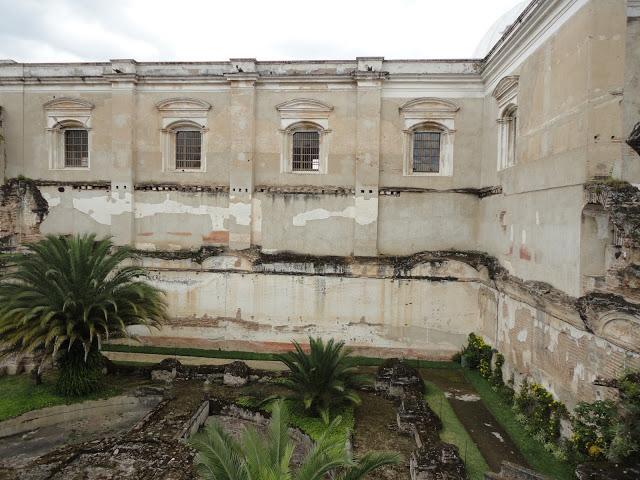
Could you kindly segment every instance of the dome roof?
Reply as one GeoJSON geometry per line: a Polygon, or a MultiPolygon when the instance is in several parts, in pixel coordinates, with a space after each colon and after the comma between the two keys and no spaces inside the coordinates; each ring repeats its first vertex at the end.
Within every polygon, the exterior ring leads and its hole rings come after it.
{"type": "Polygon", "coordinates": [[[500,17],[498,19],[488,30],[478,44],[474,52],[474,58],[484,58],[486,55],[518,17],[530,1],[526,0],[520,2],[500,17]]]}

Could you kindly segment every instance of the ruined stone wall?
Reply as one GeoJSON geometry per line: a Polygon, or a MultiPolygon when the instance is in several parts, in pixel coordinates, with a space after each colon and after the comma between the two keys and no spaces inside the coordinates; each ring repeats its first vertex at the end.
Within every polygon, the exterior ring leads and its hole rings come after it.
{"type": "Polygon", "coordinates": [[[8,178],[29,177],[35,182],[9,181],[1,194],[0,232],[11,245],[43,235],[92,232],[164,259],[144,261],[154,272],[154,282],[168,290],[173,322],[145,342],[201,346],[242,340],[275,345],[312,334],[332,335],[377,353],[440,358],[457,351],[470,331],[480,332],[506,354],[508,371],[536,377],[564,400],[596,398],[598,391],[590,384],[596,374],[609,375],[636,361],[639,251],[628,235],[638,226],[636,191],[623,203],[602,201],[588,187],[590,180],[613,175],[632,184],[640,182],[637,154],[623,142],[638,113],[637,17],[623,0],[556,0],[534,4],[531,12],[485,60],[411,61],[364,57],[349,61],[261,62],[250,59],[193,63],[149,63],[126,60],[74,65],[0,63],[0,93],[8,178]],[[66,96],[90,105],[90,169],[53,169],[46,103],[66,96]],[[169,171],[163,163],[164,116],[158,105],[176,97],[189,99],[188,109],[202,108],[206,167],[200,172],[169,171]],[[414,120],[449,122],[454,159],[449,174],[436,176],[407,175],[404,164],[408,124],[414,120]],[[284,119],[297,111],[326,124],[327,173],[293,174],[282,167],[284,119]],[[498,85],[517,76],[518,126],[515,166],[497,171],[498,85]],[[420,251],[483,251],[496,259],[479,264],[466,254],[460,262],[425,260],[420,251]],[[308,257],[293,261],[287,251],[308,257]],[[207,257],[208,251],[232,253],[207,257]]]}
{"type": "MultiPolygon", "coordinates": [[[[578,402],[609,398],[616,393],[610,388],[593,385],[596,377],[615,378],[626,369],[640,369],[640,351],[620,346],[590,331],[580,319],[575,310],[569,309],[561,315],[548,308],[532,305],[537,303],[501,292],[496,296],[498,317],[492,315],[487,318],[489,326],[494,325],[498,337],[487,337],[493,340],[493,346],[506,356],[503,374],[506,382],[513,381],[516,389],[524,379],[541,384],[570,408],[578,402]]],[[[617,335],[608,334],[610,339],[617,335]]]]}

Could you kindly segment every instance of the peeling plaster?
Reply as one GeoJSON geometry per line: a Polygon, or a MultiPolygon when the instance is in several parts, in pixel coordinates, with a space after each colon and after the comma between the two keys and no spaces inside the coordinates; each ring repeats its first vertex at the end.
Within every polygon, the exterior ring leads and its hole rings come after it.
{"type": "Polygon", "coordinates": [[[47,202],[50,208],[60,205],[61,201],[61,197],[57,196],[54,196],[46,192],[42,192],[43,197],[47,202]]]}
{"type": "Polygon", "coordinates": [[[333,217],[355,218],[355,206],[350,206],[340,211],[329,211],[325,209],[315,209],[298,214],[293,217],[293,226],[305,226],[308,221],[317,220],[324,220],[333,217]]]}
{"type": "Polygon", "coordinates": [[[367,225],[373,223],[377,220],[378,208],[378,203],[377,198],[366,199],[361,197],[356,197],[355,202],[355,206],[351,206],[347,207],[341,211],[329,211],[325,209],[315,209],[298,214],[293,217],[293,226],[305,226],[308,221],[317,220],[324,220],[333,217],[353,218],[360,225],[367,225]]]}
{"type": "Polygon", "coordinates": [[[528,333],[526,329],[523,329],[518,333],[517,338],[519,342],[525,342],[527,338],[528,333]]]}
{"type": "Polygon", "coordinates": [[[136,219],[152,216],[158,214],[177,214],[208,215],[211,220],[211,230],[225,230],[224,221],[233,217],[238,225],[250,225],[251,219],[251,204],[242,202],[230,203],[228,207],[220,207],[205,205],[192,206],[171,199],[168,193],[164,201],[159,203],[133,202],[132,194],[128,193],[123,194],[112,193],[108,195],[104,195],[88,198],[73,198],[73,204],[74,208],[88,215],[97,222],[104,225],[111,225],[112,221],[111,217],[127,213],[133,212],[136,219]]]}
{"type": "Polygon", "coordinates": [[[118,215],[132,211],[132,194],[128,193],[122,195],[118,193],[112,193],[109,195],[104,195],[88,198],[73,198],[73,207],[78,210],[88,215],[99,224],[106,225],[111,225],[111,216],[118,215]]]}

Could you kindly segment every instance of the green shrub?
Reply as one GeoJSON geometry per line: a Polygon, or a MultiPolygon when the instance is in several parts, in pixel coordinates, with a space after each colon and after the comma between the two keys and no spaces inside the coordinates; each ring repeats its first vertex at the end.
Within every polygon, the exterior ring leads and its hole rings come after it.
{"type": "Polygon", "coordinates": [[[493,370],[489,379],[490,383],[496,390],[496,391],[504,387],[502,368],[505,358],[501,353],[496,353],[495,366],[493,370]]]}
{"type": "Polygon", "coordinates": [[[104,361],[102,356],[97,348],[90,349],[85,362],[85,355],[84,348],[77,343],[72,346],[70,350],[63,353],[58,361],[59,369],[60,370],[56,385],[56,390],[61,394],[68,397],[73,397],[86,395],[90,393],[99,391],[102,385],[104,361]]]}
{"type": "Polygon", "coordinates": [[[535,383],[529,384],[525,381],[521,387],[520,391],[514,396],[514,404],[516,411],[523,415],[525,427],[530,434],[535,436],[538,435],[543,443],[550,442],[556,442],[560,435],[560,421],[562,417],[567,415],[566,409],[562,403],[554,400],[553,395],[540,385],[535,383]]]}
{"type": "Polygon", "coordinates": [[[100,386],[101,358],[99,348],[103,339],[128,335],[127,327],[131,325],[159,326],[167,317],[166,304],[163,292],[146,281],[148,274],[146,270],[131,264],[136,257],[129,247],[116,248],[110,239],[97,240],[95,235],[57,236],[49,235],[38,242],[26,244],[26,252],[11,256],[12,268],[0,275],[0,336],[6,353],[37,354],[41,367],[47,360],[58,360],[61,371],[59,389],[69,395],[83,395],[90,388],[100,386]],[[88,365],[81,365],[86,360],[88,365]]]}
{"type": "Polygon", "coordinates": [[[355,390],[357,386],[370,382],[369,376],[359,374],[349,357],[351,351],[344,348],[344,342],[335,342],[332,338],[325,344],[321,338],[309,338],[310,346],[309,353],[305,352],[297,341],[293,343],[295,351],[277,355],[277,359],[283,362],[289,369],[290,375],[282,380],[282,385],[292,392],[288,399],[300,404],[309,415],[321,417],[328,424],[334,410],[348,404],[356,405],[360,404],[360,398],[355,390]]]}
{"type": "Polygon", "coordinates": [[[461,354],[467,367],[471,369],[478,369],[483,377],[488,378],[491,376],[491,370],[490,365],[492,354],[492,350],[491,346],[485,343],[483,338],[473,333],[470,333],[468,339],[468,343],[463,349],[461,354]]]}
{"type": "Polygon", "coordinates": [[[571,442],[574,448],[579,455],[585,455],[597,459],[604,457],[608,451],[615,435],[617,410],[615,402],[608,400],[603,401],[597,401],[592,403],[580,402],[576,407],[571,418],[572,432],[571,442]]]}

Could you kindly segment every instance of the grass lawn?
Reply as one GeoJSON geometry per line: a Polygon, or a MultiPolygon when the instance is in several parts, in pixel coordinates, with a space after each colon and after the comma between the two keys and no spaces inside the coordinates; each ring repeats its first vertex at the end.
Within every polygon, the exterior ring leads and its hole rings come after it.
{"type": "Polygon", "coordinates": [[[441,419],[443,426],[440,436],[442,441],[456,445],[458,447],[461,457],[465,462],[467,472],[469,480],[484,480],[484,473],[490,469],[476,445],[462,424],[457,417],[444,394],[436,385],[430,382],[425,382],[426,386],[426,393],[425,397],[428,404],[441,419]]]}
{"type": "Polygon", "coordinates": [[[0,421],[8,419],[36,409],[97,399],[108,398],[120,394],[128,387],[134,386],[134,383],[142,383],[137,379],[133,384],[131,379],[121,377],[105,376],[103,389],[99,392],[81,397],[67,398],[55,392],[55,377],[51,375],[46,375],[41,385],[35,385],[30,375],[20,375],[0,377],[0,421]]]}
{"type": "Polygon", "coordinates": [[[533,469],[556,480],[571,480],[575,478],[573,466],[566,462],[559,460],[546,450],[542,444],[527,433],[524,428],[516,419],[511,407],[497,392],[493,391],[489,383],[478,372],[465,369],[464,373],[466,378],[473,386],[481,397],[486,406],[500,424],[504,428],[533,469]]]}

